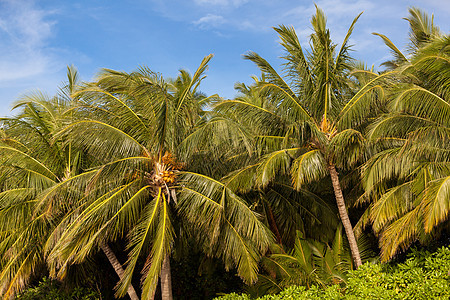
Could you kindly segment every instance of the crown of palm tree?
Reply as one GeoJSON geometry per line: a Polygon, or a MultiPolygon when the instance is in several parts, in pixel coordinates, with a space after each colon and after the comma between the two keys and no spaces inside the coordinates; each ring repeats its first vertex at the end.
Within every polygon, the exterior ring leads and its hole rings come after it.
{"type": "Polygon", "coordinates": [[[22,290],[36,271],[45,267],[46,259],[44,250],[45,244],[55,226],[69,209],[74,202],[67,202],[63,205],[54,205],[60,201],[59,196],[49,198],[48,204],[53,207],[43,207],[39,200],[41,195],[59,184],[66,179],[81,172],[84,164],[84,158],[80,150],[54,138],[54,133],[70,122],[72,115],[71,108],[72,100],[69,96],[77,81],[77,74],[74,68],[68,67],[68,84],[61,89],[59,95],[51,98],[39,92],[26,95],[15,104],[14,109],[21,109],[16,117],[2,118],[2,137],[0,143],[1,158],[0,160],[2,192],[0,194],[0,232],[2,239],[0,250],[0,282],[1,292],[6,298],[22,290]]]}
{"type": "MultiPolygon", "coordinates": [[[[387,103],[389,113],[381,116],[372,126],[368,137],[378,144],[378,152],[369,160],[364,169],[364,180],[366,192],[364,199],[372,202],[361,221],[360,225],[371,223],[376,233],[380,234],[381,257],[383,261],[393,257],[399,250],[408,248],[411,243],[418,239],[423,243],[430,239],[448,217],[450,196],[449,189],[449,140],[450,110],[449,46],[450,40],[448,35],[443,35],[426,14],[415,8],[411,8],[408,20],[410,24],[410,57],[402,55],[403,59],[398,59],[401,53],[396,50],[396,63],[392,70],[373,79],[373,84],[379,84],[385,87],[387,103]]],[[[384,35],[384,40],[391,49],[395,47],[384,35]]]]}
{"type": "MultiPolygon", "coordinates": [[[[256,281],[258,256],[265,252],[271,240],[271,235],[243,200],[221,183],[201,174],[189,172],[189,154],[179,155],[179,145],[203,119],[202,107],[208,104],[209,99],[196,91],[212,56],[207,56],[191,78],[187,72],[182,71],[177,79],[167,81],[147,68],[131,73],[103,70],[95,83],[87,84],[74,95],[80,103],[79,110],[87,115],[67,126],[59,135],[96,158],[98,167],[94,167],[81,178],[70,178],[65,184],[71,185],[82,180],[85,194],[82,200],[81,211],[73,223],[64,225],[60,239],[51,247],[50,258],[62,265],[77,263],[84,260],[103,243],[125,237],[128,239],[127,249],[129,254],[125,270],[117,289],[117,296],[122,296],[126,292],[140,257],[146,258],[142,273],[143,290],[142,297],[147,298],[154,292],[160,273],[164,272],[176,238],[184,228],[173,224],[181,224],[196,233],[198,244],[208,255],[222,258],[227,268],[237,267],[238,274],[248,282],[256,281]],[[177,157],[184,157],[185,170],[180,171],[182,165],[177,157]],[[175,218],[185,221],[174,222],[175,218]]],[[[64,268],[60,268],[59,275],[64,275],[64,268]]]]}
{"type": "MultiPolygon", "coordinates": [[[[254,62],[263,73],[261,80],[257,80],[258,93],[248,97],[250,90],[245,86],[238,86],[248,96],[230,100],[218,101],[214,106],[216,115],[200,130],[201,134],[190,136],[191,144],[197,144],[200,136],[207,137],[204,145],[222,142],[226,145],[238,141],[241,145],[236,148],[241,149],[245,146],[251,155],[258,154],[257,160],[227,177],[227,185],[249,191],[249,187],[266,188],[281,176],[290,175],[293,188],[300,190],[306,185],[320,180],[329,174],[336,177],[335,165],[344,166],[344,161],[348,161],[344,167],[355,165],[364,155],[362,135],[355,129],[362,124],[370,113],[360,107],[368,106],[368,98],[376,98],[375,92],[366,94],[362,97],[349,101],[353,94],[352,83],[349,79],[352,60],[348,53],[350,48],[348,41],[359,16],[354,19],[340,48],[331,42],[329,31],[326,27],[326,18],[322,10],[317,7],[316,12],[311,21],[313,32],[310,37],[312,49],[308,52],[304,51],[293,28],[282,26],[275,28],[281,39],[281,44],[285,50],[284,77],[278,74],[268,62],[254,52],[248,53],[245,58],[254,62]],[[338,155],[345,152],[343,158],[338,155]]],[[[352,235],[351,225],[348,221],[346,228],[347,235],[352,235]]],[[[184,146],[192,150],[190,144],[184,146]]],[[[355,260],[359,261],[355,250],[355,260]]]]}

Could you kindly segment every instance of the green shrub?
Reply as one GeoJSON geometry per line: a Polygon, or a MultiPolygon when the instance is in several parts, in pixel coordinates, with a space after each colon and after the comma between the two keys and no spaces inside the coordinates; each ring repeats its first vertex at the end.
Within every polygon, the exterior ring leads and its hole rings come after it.
{"type": "MultiPolygon", "coordinates": [[[[316,286],[312,286],[308,291],[304,286],[293,286],[286,289],[276,295],[268,295],[258,298],[258,300],[318,299],[387,299],[391,300],[398,299],[450,299],[450,247],[443,247],[432,253],[422,251],[412,250],[405,262],[396,264],[371,264],[367,263],[361,266],[358,270],[349,272],[348,277],[347,286],[341,289],[339,285],[328,286],[326,289],[316,286]]],[[[248,300],[251,298],[247,295],[229,294],[222,297],[216,298],[216,300],[248,300]]]]}
{"type": "Polygon", "coordinates": [[[99,294],[95,291],[82,287],[76,287],[72,289],[68,290],[64,289],[59,282],[47,278],[43,278],[36,287],[30,287],[16,297],[17,300],[95,300],[100,299],[99,294]]]}
{"type": "Polygon", "coordinates": [[[413,250],[408,259],[403,263],[392,265],[389,264],[365,265],[361,267],[356,271],[350,272],[346,291],[346,295],[353,296],[349,299],[367,298],[376,297],[380,299],[446,299],[450,298],[450,277],[448,273],[450,269],[450,248],[444,248],[444,247],[432,254],[426,251],[419,251],[413,250]]]}

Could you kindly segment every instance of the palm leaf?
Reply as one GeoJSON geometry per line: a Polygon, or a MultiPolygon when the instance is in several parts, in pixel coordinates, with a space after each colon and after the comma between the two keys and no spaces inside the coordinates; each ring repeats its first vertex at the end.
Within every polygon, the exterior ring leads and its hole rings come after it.
{"type": "Polygon", "coordinates": [[[444,222],[448,218],[448,214],[450,209],[450,175],[430,182],[429,186],[425,190],[423,195],[423,199],[425,228],[425,232],[428,233],[440,223],[444,222]]]}
{"type": "Polygon", "coordinates": [[[304,185],[311,182],[319,180],[328,174],[326,163],[321,152],[318,150],[310,150],[300,156],[294,160],[291,170],[291,175],[294,187],[294,188],[299,189],[304,185]]]}

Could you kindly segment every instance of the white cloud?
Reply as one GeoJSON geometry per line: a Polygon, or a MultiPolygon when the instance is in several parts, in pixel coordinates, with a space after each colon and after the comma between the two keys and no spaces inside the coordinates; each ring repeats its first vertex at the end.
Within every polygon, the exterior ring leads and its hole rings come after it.
{"type": "Polygon", "coordinates": [[[238,7],[248,2],[250,0],[194,0],[195,3],[199,5],[207,5],[216,6],[214,5],[221,6],[231,6],[238,7]]]}
{"type": "Polygon", "coordinates": [[[202,17],[196,21],[193,22],[193,24],[197,25],[199,28],[204,29],[212,28],[217,27],[225,23],[226,23],[226,19],[220,15],[208,14],[206,16],[202,17]]]}
{"type": "MultiPolygon", "coordinates": [[[[344,38],[353,20],[359,13],[364,12],[356,24],[349,43],[355,46],[351,49],[357,50],[352,55],[366,60],[370,64],[374,63],[378,65],[378,60],[374,62],[374,59],[384,55],[389,52],[379,38],[372,35],[371,32],[390,32],[389,37],[407,37],[407,27],[405,22],[401,18],[407,16],[407,5],[393,1],[388,5],[367,0],[317,0],[316,3],[325,13],[327,17],[327,26],[330,30],[332,41],[340,45],[344,38]]],[[[292,24],[296,29],[302,45],[308,46],[309,36],[312,32],[312,27],[310,23],[311,17],[315,12],[315,8],[313,3],[309,3],[296,6],[283,14],[283,24],[292,24]]],[[[402,47],[401,42],[397,46],[402,47]]]]}
{"type": "Polygon", "coordinates": [[[48,12],[35,8],[33,1],[0,1],[0,42],[2,46],[0,49],[0,81],[24,78],[42,73],[52,65],[54,60],[50,50],[46,48],[47,41],[52,35],[52,30],[55,24],[54,21],[48,20],[48,17],[55,12],[48,12]]]}
{"type": "Polygon", "coordinates": [[[362,0],[355,1],[343,0],[325,0],[321,1],[316,2],[320,8],[324,10],[327,15],[331,17],[332,16],[339,17],[348,18],[359,13],[363,11],[373,10],[376,5],[374,1],[362,0]]]}

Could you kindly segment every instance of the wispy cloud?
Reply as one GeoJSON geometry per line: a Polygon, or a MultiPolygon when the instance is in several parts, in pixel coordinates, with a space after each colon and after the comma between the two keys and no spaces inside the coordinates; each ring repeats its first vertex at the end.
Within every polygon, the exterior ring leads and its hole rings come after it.
{"type": "MultiPolygon", "coordinates": [[[[403,3],[393,1],[388,5],[367,0],[317,0],[316,3],[325,13],[327,17],[327,26],[330,30],[333,42],[338,43],[342,42],[352,21],[359,13],[363,12],[355,27],[349,43],[354,46],[354,56],[367,59],[369,64],[375,63],[378,66],[379,60],[375,61],[372,59],[377,58],[382,54],[383,58],[388,51],[385,46],[378,37],[371,35],[372,32],[390,33],[389,35],[400,49],[406,41],[407,29],[407,23],[400,18],[407,16],[407,6],[403,3]],[[397,37],[406,37],[402,40],[397,37]]],[[[293,25],[296,29],[302,44],[307,45],[309,36],[312,32],[310,21],[311,17],[315,12],[315,8],[313,3],[307,4],[300,4],[282,15],[283,23],[293,25]]]]}
{"type": "Polygon", "coordinates": [[[42,73],[52,64],[52,55],[50,50],[46,49],[47,40],[52,36],[52,30],[55,24],[49,17],[54,13],[35,8],[33,1],[11,1],[0,1],[0,42],[2,46],[0,50],[0,80],[3,81],[23,78],[42,73]]]}
{"type": "Polygon", "coordinates": [[[195,3],[199,5],[204,5],[217,6],[215,5],[222,6],[229,6],[238,7],[250,1],[248,0],[194,0],[195,3]]]}
{"type": "Polygon", "coordinates": [[[343,18],[347,18],[353,14],[358,13],[365,11],[372,10],[376,5],[374,1],[362,0],[353,1],[345,0],[325,0],[317,2],[320,7],[326,12],[328,16],[338,17],[343,18]]]}
{"type": "Polygon", "coordinates": [[[206,29],[215,28],[226,23],[226,19],[220,15],[208,14],[206,16],[202,17],[196,21],[192,23],[202,29],[206,29]]]}

